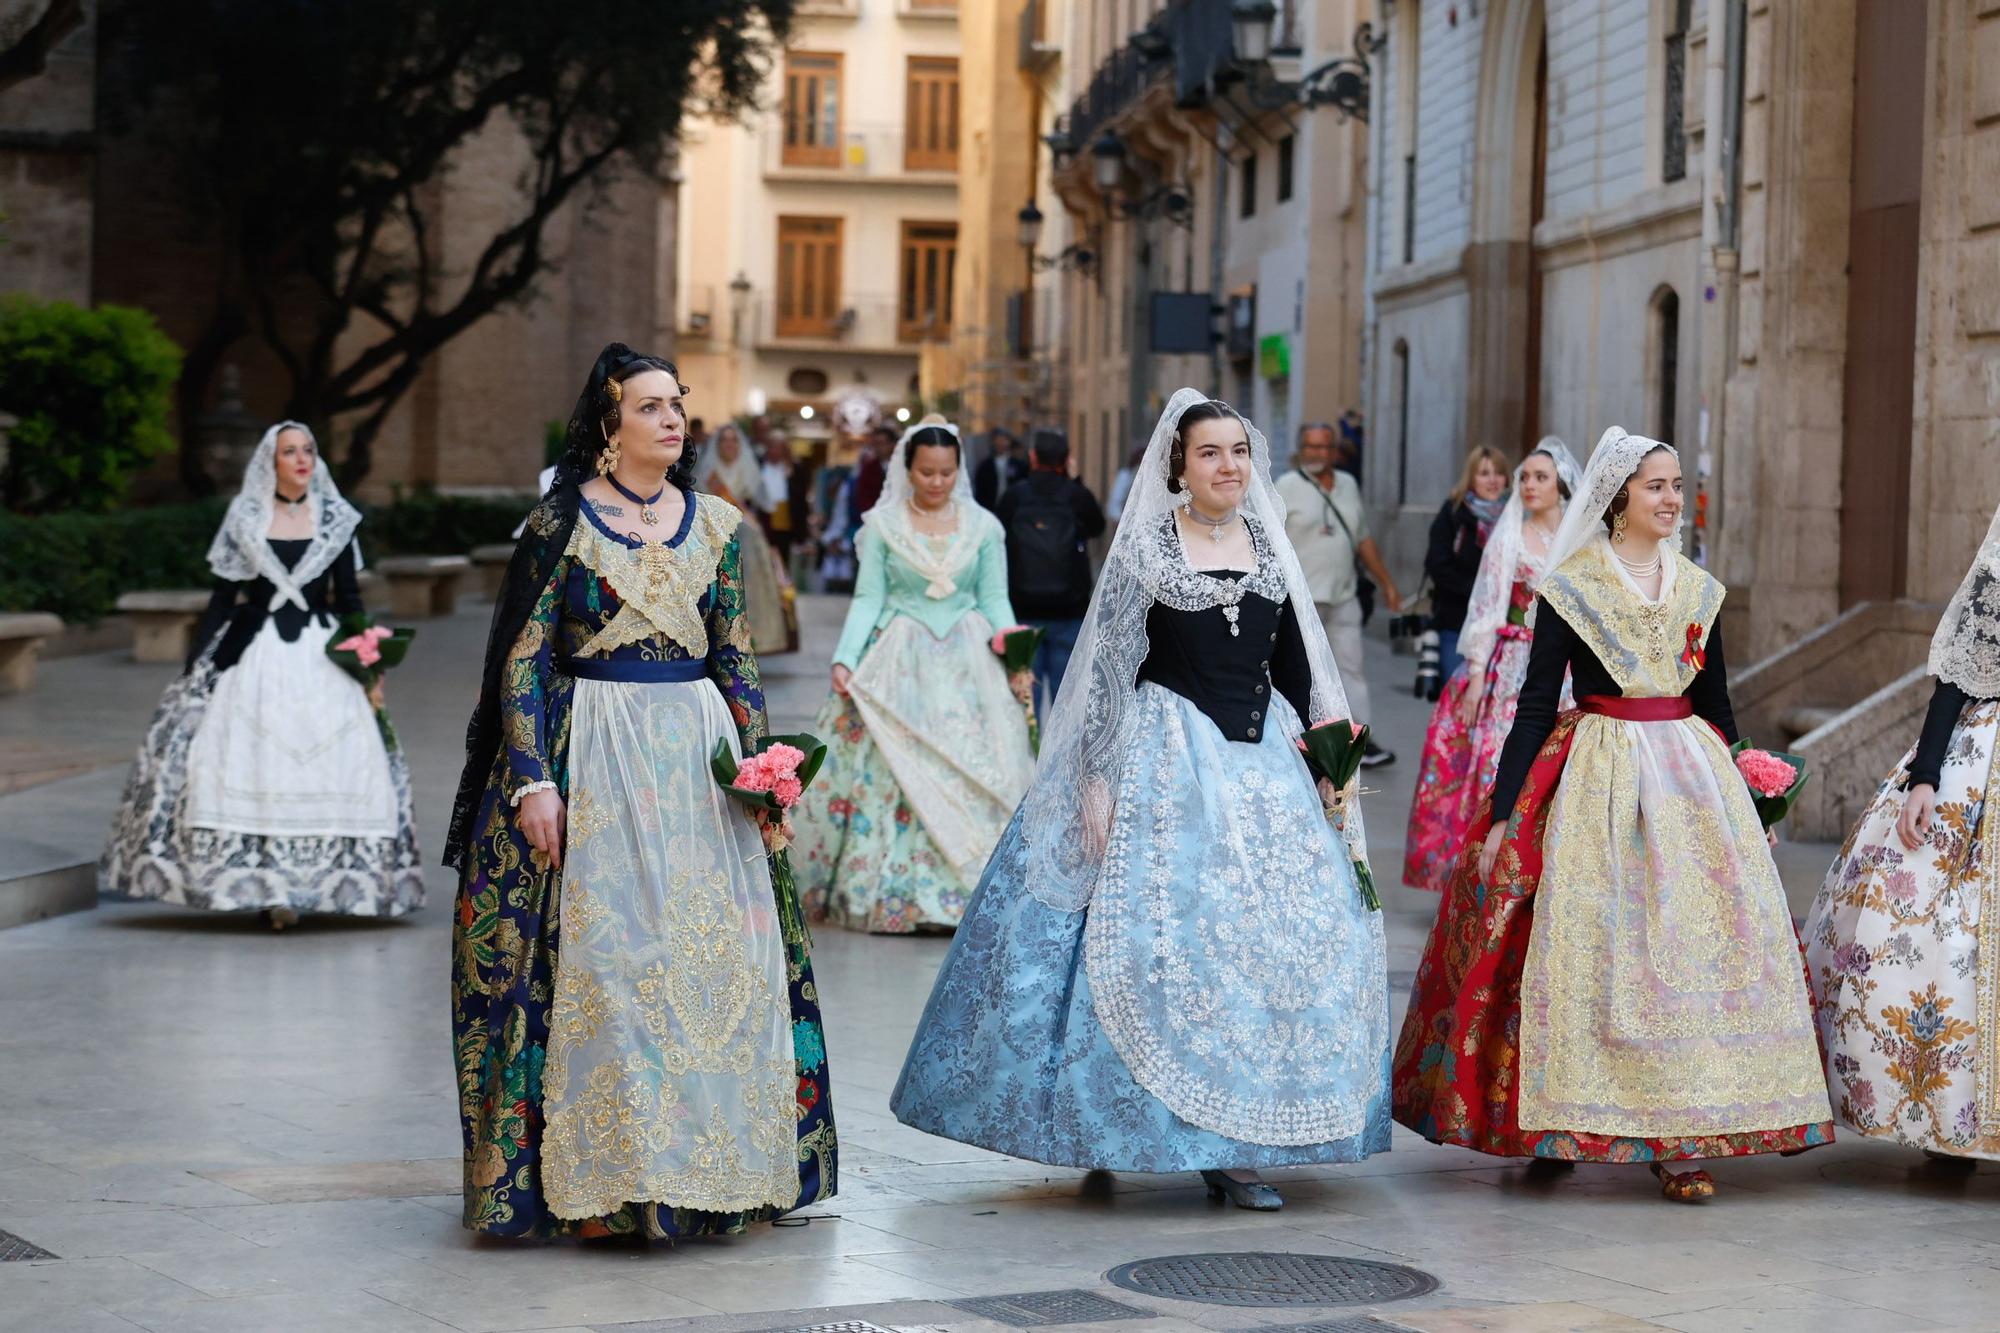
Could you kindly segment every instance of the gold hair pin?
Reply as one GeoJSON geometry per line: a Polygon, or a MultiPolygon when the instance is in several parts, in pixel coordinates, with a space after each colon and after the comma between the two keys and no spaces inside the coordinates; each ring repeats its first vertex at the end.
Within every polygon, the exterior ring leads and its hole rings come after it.
{"type": "Polygon", "coordinates": [[[607,378],[605,385],[605,391],[612,402],[617,403],[622,402],[622,384],[615,379],[607,378]]]}

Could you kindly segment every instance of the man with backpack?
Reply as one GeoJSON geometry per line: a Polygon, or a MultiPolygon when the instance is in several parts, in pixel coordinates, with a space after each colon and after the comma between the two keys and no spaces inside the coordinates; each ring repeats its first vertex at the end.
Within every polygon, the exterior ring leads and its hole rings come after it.
{"type": "Polygon", "coordinates": [[[1087,543],[1106,531],[1106,519],[1095,497],[1082,483],[1069,475],[1070,447],[1066,434],[1057,429],[1038,429],[1031,438],[1029,474],[999,495],[995,511],[1006,534],[1010,602],[1025,624],[1045,631],[1034,664],[1038,716],[1052,703],[1059,688],[1090,601],[1092,578],[1087,543]]]}

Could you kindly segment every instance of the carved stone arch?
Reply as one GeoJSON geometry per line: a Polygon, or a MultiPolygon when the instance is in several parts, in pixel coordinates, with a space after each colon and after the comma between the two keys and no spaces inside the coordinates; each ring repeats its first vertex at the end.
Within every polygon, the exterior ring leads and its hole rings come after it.
{"type": "Polygon", "coordinates": [[[1536,71],[1545,29],[1545,0],[1494,0],[1484,26],[1475,117],[1471,234],[1473,242],[1529,239],[1536,113],[1536,71]]]}

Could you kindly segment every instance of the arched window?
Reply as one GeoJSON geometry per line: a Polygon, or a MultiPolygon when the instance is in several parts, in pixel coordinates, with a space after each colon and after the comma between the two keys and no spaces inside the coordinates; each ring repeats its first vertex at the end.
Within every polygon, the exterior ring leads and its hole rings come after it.
{"type": "Polygon", "coordinates": [[[1672,288],[1663,286],[1656,291],[1652,299],[1650,378],[1654,392],[1653,431],[1655,438],[1670,444],[1676,443],[1677,423],[1679,328],[1679,297],[1672,288]]]}

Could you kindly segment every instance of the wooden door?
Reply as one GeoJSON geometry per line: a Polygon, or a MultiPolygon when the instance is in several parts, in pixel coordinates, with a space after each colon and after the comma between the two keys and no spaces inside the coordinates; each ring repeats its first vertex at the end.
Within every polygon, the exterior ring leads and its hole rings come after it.
{"type": "Polygon", "coordinates": [[[1897,0],[1858,0],[1846,357],[1844,374],[1840,556],[1840,605],[1902,596],[1907,582],[1923,122],[1929,104],[1925,94],[1926,7],[1897,0]]]}
{"type": "Polygon", "coordinates": [[[958,162],[959,118],[959,63],[956,57],[912,57],[908,59],[906,86],[906,122],[905,171],[957,171],[958,162]]]}
{"type": "Polygon", "coordinates": [[[792,52],[786,52],[782,163],[788,166],[838,167],[841,163],[841,99],[842,56],[837,53],[792,52]]]}
{"type": "Polygon", "coordinates": [[[780,337],[830,337],[835,334],[841,310],[841,281],[843,220],[836,217],[808,217],[786,216],[779,218],[776,331],[780,337]]]}
{"type": "Polygon", "coordinates": [[[901,229],[901,270],[898,337],[905,342],[942,339],[950,332],[957,229],[956,222],[905,222],[901,229]]]}

